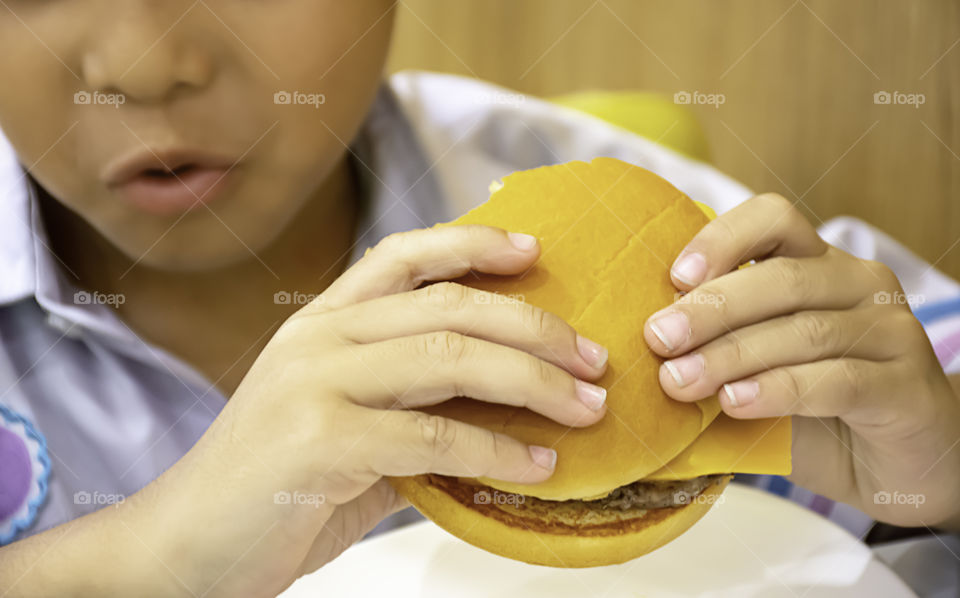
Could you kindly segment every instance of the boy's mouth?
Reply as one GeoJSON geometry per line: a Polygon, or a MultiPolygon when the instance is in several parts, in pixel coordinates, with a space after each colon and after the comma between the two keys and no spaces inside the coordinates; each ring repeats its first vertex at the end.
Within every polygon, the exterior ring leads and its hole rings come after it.
{"type": "Polygon", "coordinates": [[[109,165],[101,178],[111,190],[115,191],[125,200],[142,210],[157,215],[173,215],[180,214],[211,202],[221,195],[234,174],[236,162],[224,157],[196,151],[178,149],[163,151],[144,151],[109,165]]]}
{"type": "Polygon", "coordinates": [[[192,164],[188,164],[186,165],[177,167],[171,170],[165,168],[155,169],[153,168],[143,171],[142,176],[158,178],[164,179],[178,177],[196,166],[192,164]]]}

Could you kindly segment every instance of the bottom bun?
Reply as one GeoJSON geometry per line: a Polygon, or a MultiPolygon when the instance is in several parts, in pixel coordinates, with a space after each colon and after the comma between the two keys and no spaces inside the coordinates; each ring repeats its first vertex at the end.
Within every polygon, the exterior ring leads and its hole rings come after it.
{"type": "Polygon", "coordinates": [[[679,506],[642,510],[594,509],[580,501],[550,502],[507,493],[444,476],[422,475],[389,480],[395,489],[425,516],[453,535],[477,547],[501,556],[533,564],[566,568],[594,567],[622,563],[650,552],[678,537],[700,519],[718,499],[732,476],[720,477],[687,503],[679,506]]]}

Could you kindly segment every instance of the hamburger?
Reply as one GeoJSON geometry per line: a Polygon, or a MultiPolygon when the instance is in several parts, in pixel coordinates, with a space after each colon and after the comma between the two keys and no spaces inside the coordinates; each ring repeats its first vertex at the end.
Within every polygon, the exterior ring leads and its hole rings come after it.
{"type": "Polygon", "coordinates": [[[645,169],[611,158],[596,158],[591,163],[573,162],[514,173],[493,185],[490,200],[448,225],[485,224],[537,235],[543,249],[536,265],[521,275],[507,277],[472,273],[458,282],[497,294],[506,301],[525,301],[559,315],[585,336],[609,348],[608,370],[597,383],[607,389],[607,414],[600,422],[585,428],[570,428],[523,408],[481,403],[462,396],[424,410],[506,434],[525,442],[554,448],[559,456],[553,477],[533,486],[482,478],[459,478],[429,474],[391,479],[392,485],[424,515],[455,536],[495,554],[530,563],[558,567],[587,567],[620,563],[652,551],[685,532],[716,503],[734,472],[789,473],[789,419],[738,421],[723,416],[716,396],[692,404],[671,400],[660,387],[658,373],[662,360],[650,351],[642,335],[646,318],[678,298],[669,276],[670,263],[709,219],[707,208],[698,205],[666,181],[645,169]]]}

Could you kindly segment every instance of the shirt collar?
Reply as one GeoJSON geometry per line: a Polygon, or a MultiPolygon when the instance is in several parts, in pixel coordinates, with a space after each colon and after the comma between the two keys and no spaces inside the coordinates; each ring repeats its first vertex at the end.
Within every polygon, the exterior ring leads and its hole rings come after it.
{"type": "Polygon", "coordinates": [[[76,293],[83,292],[70,280],[74,276],[52,251],[40,213],[37,191],[17,157],[8,139],[0,131],[0,210],[9,217],[0,218],[0,306],[32,297],[48,314],[50,323],[63,330],[65,334],[79,333],[79,326],[116,337],[123,336],[119,329],[126,329],[108,306],[85,301],[76,293]]]}
{"type": "Polygon", "coordinates": [[[3,216],[0,220],[0,280],[0,305],[15,302],[35,293],[36,267],[34,242],[31,223],[29,193],[26,173],[19,163],[12,147],[0,130],[0,212],[3,216]]]}

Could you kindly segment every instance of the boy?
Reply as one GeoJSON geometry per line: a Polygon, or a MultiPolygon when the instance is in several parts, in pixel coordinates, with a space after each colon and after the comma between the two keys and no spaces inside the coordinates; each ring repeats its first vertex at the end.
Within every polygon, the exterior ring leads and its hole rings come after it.
{"type": "MultiPolygon", "coordinates": [[[[702,398],[721,388],[723,408],[735,418],[799,414],[795,419],[795,481],[890,522],[957,525],[960,406],[921,328],[904,304],[877,305],[873,295],[902,291],[891,270],[832,248],[781,197],[755,197],[721,174],[612,127],[532,100],[520,106],[483,106],[476,99],[494,88],[454,78],[412,74],[380,81],[392,20],[392,3],[297,0],[281,3],[220,2],[11,2],[0,20],[0,52],[18,59],[3,66],[0,123],[10,146],[4,157],[3,307],[0,312],[5,443],[3,483],[10,496],[0,571],[8,595],[273,594],[334,557],[390,512],[403,506],[381,476],[432,472],[536,482],[550,476],[557,454],[451,421],[420,417],[414,409],[466,391],[480,401],[518,400],[559,422],[587,426],[604,416],[603,391],[592,384],[606,368],[605,349],[533,306],[509,310],[454,284],[419,285],[454,278],[471,269],[508,274],[521,272],[538,258],[536,238],[481,226],[417,231],[483,200],[489,181],[520,167],[612,154],[653,170],[724,214],[701,232],[673,267],[677,288],[735,297],[720,318],[684,301],[653,317],[643,332],[653,350],[672,360],[660,374],[665,390],[680,401],[702,398]],[[869,502],[880,489],[927,494],[923,510],[869,502]],[[765,261],[742,272],[726,273],[753,257],[765,261]]],[[[957,292],[945,278],[935,288],[957,292]]]]}

